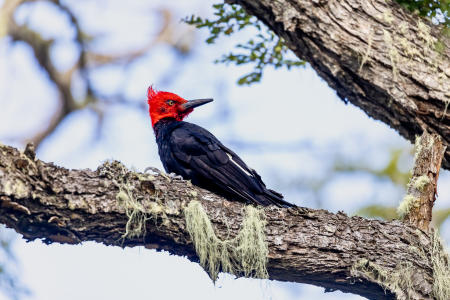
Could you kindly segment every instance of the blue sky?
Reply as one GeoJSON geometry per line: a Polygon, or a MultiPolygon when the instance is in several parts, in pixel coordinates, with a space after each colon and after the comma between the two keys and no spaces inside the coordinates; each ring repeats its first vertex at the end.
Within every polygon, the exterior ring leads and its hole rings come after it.
{"type": "MultiPolygon", "coordinates": [[[[411,144],[383,123],[371,119],[357,107],[345,105],[310,66],[290,71],[267,69],[261,82],[248,87],[236,86],[236,80],[250,68],[212,64],[214,60],[231,49],[236,43],[245,41],[253,33],[245,32],[231,38],[223,38],[213,45],[204,44],[206,33],[202,31],[191,32],[180,23],[184,37],[194,40],[192,53],[184,60],[167,45],[158,45],[126,69],[119,65],[102,68],[90,74],[94,86],[104,94],[120,92],[128,98],[144,102],[148,85],[153,84],[159,89],[174,92],[187,99],[213,97],[216,101],[196,110],[187,120],[207,128],[234,150],[252,167],[259,172],[268,186],[283,193],[287,200],[303,206],[322,207],[335,212],[341,209],[351,215],[359,208],[373,203],[396,206],[403,195],[403,190],[389,181],[358,172],[333,176],[319,192],[321,203],[307,191],[292,187],[298,180],[301,184],[327,177],[336,156],[341,160],[364,164],[374,168],[381,168],[387,163],[393,148],[411,149],[411,144]]],[[[360,297],[337,292],[324,294],[323,289],[308,285],[236,278],[222,274],[215,286],[200,266],[183,258],[138,247],[124,249],[92,243],[73,246],[55,244],[48,246],[38,241],[27,243],[18,237],[14,247],[20,266],[20,278],[33,292],[24,299],[33,300],[108,299],[243,299],[360,299],[360,297]]],[[[123,105],[111,105],[106,111],[100,135],[95,134],[95,114],[88,110],[76,112],[67,117],[55,133],[45,140],[38,152],[38,158],[70,168],[95,168],[107,159],[116,159],[141,171],[148,166],[162,167],[147,112],[123,105]]],[[[47,121],[54,111],[58,94],[34,61],[30,49],[19,43],[13,46],[4,38],[0,44],[0,143],[22,146],[22,142],[13,137],[28,137],[47,121]]],[[[117,1],[66,1],[80,18],[83,28],[102,37],[95,43],[95,49],[109,53],[118,53],[145,45],[157,32],[160,20],[156,12],[162,7],[170,8],[178,19],[191,14],[209,15],[211,1],[128,1],[117,1]]],[[[59,70],[69,68],[79,53],[73,42],[73,32],[64,16],[50,5],[38,2],[24,6],[15,14],[18,21],[27,23],[45,37],[58,39],[51,54],[59,70]]],[[[439,196],[436,208],[450,207],[450,176],[448,171],[442,171],[439,181],[439,196]]],[[[402,156],[402,167],[407,171],[412,165],[411,155],[402,156]]],[[[450,241],[450,228],[448,220],[442,228],[442,235],[450,241]]],[[[74,94],[83,95],[83,86],[74,84],[74,94]]],[[[7,299],[0,291],[0,300],[7,299]]]]}

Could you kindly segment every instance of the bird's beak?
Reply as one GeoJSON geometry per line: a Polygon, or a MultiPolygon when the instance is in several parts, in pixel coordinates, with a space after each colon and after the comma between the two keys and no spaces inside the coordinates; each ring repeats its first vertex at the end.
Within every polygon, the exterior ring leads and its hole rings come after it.
{"type": "Polygon", "coordinates": [[[214,100],[210,98],[208,99],[202,99],[190,100],[187,102],[181,105],[180,106],[180,110],[183,112],[188,111],[186,110],[192,109],[199,106],[209,103],[213,101],[214,100]]]}

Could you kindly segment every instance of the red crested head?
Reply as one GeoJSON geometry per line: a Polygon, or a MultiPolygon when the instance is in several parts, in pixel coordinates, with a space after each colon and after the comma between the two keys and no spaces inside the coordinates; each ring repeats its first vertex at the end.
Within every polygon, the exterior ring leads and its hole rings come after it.
{"type": "Polygon", "coordinates": [[[195,107],[211,102],[214,99],[201,99],[188,101],[173,93],[162,91],[158,91],[154,90],[152,86],[150,86],[147,93],[149,108],[149,112],[152,123],[152,128],[160,120],[166,118],[172,118],[178,121],[182,121],[186,116],[192,112],[195,107]]]}

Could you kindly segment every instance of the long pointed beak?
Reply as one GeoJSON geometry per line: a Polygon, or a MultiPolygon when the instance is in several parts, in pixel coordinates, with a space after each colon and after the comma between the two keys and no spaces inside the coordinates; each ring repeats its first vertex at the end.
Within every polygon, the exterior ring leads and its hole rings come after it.
{"type": "Polygon", "coordinates": [[[213,101],[214,100],[210,98],[208,99],[200,99],[190,100],[186,103],[182,104],[180,107],[183,112],[205,104],[209,103],[213,101]]]}

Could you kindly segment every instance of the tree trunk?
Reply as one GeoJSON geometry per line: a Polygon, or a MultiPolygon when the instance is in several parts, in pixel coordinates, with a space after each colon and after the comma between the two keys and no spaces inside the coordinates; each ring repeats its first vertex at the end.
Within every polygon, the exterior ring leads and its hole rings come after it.
{"type": "MultiPolygon", "coordinates": [[[[158,173],[146,174],[129,171],[120,162],[106,162],[95,171],[87,170],[69,170],[34,159],[33,149],[28,146],[23,153],[9,146],[0,146],[0,222],[16,230],[27,240],[42,239],[47,243],[55,242],[76,244],[85,241],[97,241],[107,245],[128,246],[144,245],[148,248],[168,251],[177,255],[185,255],[192,261],[198,260],[191,238],[186,229],[184,209],[191,200],[199,200],[211,221],[216,235],[221,239],[236,236],[243,220],[243,203],[230,202],[205,190],[192,186],[189,182],[158,173]],[[142,220],[141,224],[131,221],[142,220]],[[144,225],[139,232],[139,225],[144,225]],[[124,237],[125,230],[129,235],[124,237]]],[[[433,264],[431,257],[433,240],[423,231],[398,221],[387,222],[348,216],[341,212],[336,214],[325,211],[298,207],[285,209],[267,206],[263,211],[266,219],[265,236],[269,249],[267,267],[269,279],[313,284],[324,288],[328,291],[339,290],[353,293],[373,299],[433,299],[433,264]]]]}
{"type": "Polygon", "coordinates": [[[255,16],[266,24],[278,35],[284,38],[288,47],[300,58],[308,61],[317,72],[337,93],[342,100],[358,106],[373,118],[384,122],[411,141],[425,130],[440,135],[447,148],[443,162],[443,167],[450,170],[450,112],[447,108],[450,102],[450,38],[440,33],[442,26],[432,26],[430,22],[405,10],[393,0],[258,0],[232,0],[227,2],[240,4],[250,14],[255,16]]]}

